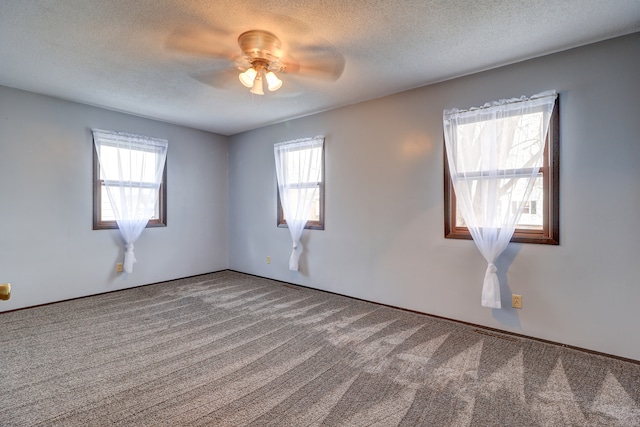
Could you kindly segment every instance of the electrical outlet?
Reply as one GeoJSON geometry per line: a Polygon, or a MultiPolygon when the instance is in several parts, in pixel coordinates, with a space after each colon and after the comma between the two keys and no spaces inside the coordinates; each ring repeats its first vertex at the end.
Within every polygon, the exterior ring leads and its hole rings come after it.
{"type": "Polygon", "coordinates": [[[267,256],[267,264],[271,264],[271,257],[269,256],[267,256]]]}
{"type": "Polygon", "coordinates": [[[512,294],[512,306],[513,308],[522,309],[522,296],[520,295],[512,294]]]}
{"type": "Polygon", "coordinates": [[[122,273],[123,271],[123,263],[117,263],[116,266],[116,272],[118,273],[122,273]]]}

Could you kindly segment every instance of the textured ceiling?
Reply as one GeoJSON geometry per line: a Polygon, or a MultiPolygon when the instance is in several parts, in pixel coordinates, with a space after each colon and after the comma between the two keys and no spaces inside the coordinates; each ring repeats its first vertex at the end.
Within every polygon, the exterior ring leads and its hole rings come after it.
{"type": "Polygon", "coordinates": [[[0,0],[0,84],[227,135],[338,107],[625,34],[640,31],[640,0],[351,0],[280,1],[175,0],[0,0]],[[299,74],[282,75],[283,89],[260,97],[251,95],[238,81],[231,57],[239,53],[236,36],[249,29],[264,29],[279,35],[285,50],[307,53],[302,58],[324,57],[329,52],[344,59],[344,72],[336,81],[311,78],[302,68],[299,74]]]}

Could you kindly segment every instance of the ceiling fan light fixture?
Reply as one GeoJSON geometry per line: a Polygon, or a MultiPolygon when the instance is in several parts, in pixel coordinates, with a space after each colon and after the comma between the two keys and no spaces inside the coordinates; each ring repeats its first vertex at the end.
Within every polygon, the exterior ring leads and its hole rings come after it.
{"type": "Polygon", "coordinates": [[[250,30],[241,34],[238,38],[238,44],[242,52],[242,60],[246,66],[251,67],[239,76],[241,82],[244,86],[249,87],[252,94],[260,95],[264,95],[264,86],[263,81],[266,80],[266,85],[269,91],[276,91],[282,86],[283,82],[273,73],[285,70],[286,64],[280,61],[283,55],[282,50],[282,43],[275,35],[267,31],[261,30],[250,30]]]}
{"type": "Polygon", "coordinates": [[[250,90],[251,93],[255,95],[264,95],[262,77],[258,74],[255,79],[254,79],[252,88],[250,90]]]}
{"type": "Polygon", "coordinates": [[[251,88],[253,92],[253,86],[255,86],[255,83],[257,72],[253,67],[251,67],[244,72],[239,74],[239,78],[240,82],[246,87],[251,88]]]}
{"type": "Polygon", "coordinates": [[[266,73],[266,78],[268,86],[268,90],[271,91],[275,91],[279,89],[282,85],[282,81],[271,71],[270,71],[266,73]]]}

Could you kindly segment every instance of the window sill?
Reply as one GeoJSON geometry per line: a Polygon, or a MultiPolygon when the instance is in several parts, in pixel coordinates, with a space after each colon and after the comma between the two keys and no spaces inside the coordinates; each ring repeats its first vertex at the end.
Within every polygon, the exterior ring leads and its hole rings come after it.
{"type": "MultiPolygon", "coordinates": [[[[304,229],[315,230],[324,230],[324,225],[319,223],[310,223],[312,224],[307,223],[304,228],[304,229]]],[[[279,228],[288,228],[288,225],[285,223],[280,223],[276,225],[279,228]]]]}
{"type": "MultiPolygon", "coordinates": [[[[516,231],[510,241],[512,243],[527,243],[553,245],[559,245],[559,240],[558,236],[549,236],[539,232],[528,232],[524,230],[516,231]]],[[[471,235],[466,228],[459,228],[452,230],[445,230],[445,238],[450,239],[469,240],[473,240],[471,235]]]]}
{"type": "MultiPolygon", "coordinates": [[[[114,229],[118,229],[119,227],[115,221],[107,221],[109,222],[93,223],[93,230],[114,229]]],[[[145,228],[167,227],[167,224],[157,220],[154,221],[149,221],[145,228]]]]}

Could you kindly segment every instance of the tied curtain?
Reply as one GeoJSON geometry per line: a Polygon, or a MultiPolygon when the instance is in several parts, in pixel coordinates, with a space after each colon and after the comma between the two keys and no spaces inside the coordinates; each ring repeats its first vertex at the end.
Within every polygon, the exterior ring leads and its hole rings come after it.
{"type": "Polygon", "coordinates": [[[292,240],[292,251],[289,261],[289,269],[297,272],[299,268],[300,246],[300,240],[312,208],[312,203],[319,190],[318,184],[322,178],[322,162],[324,142],[324,137],[319,136],[314,138],[301,139],[287,142],[278,143],[274,145],[274,150],[276,173],[279,194],[284,215],[292,240]]]}
{"type": "Polygon", "coordinates": [[[100,166],[100,176],[107,194],[120,232],[125,244],[124,271],[128,273],[133,273],[133,265],[136,261],[134,253],[134,244],[142,233],[148,222],[155,214],[159,191],[162,180],[168,144],[166,140],[131,134],[98,130],[93,130],[94,142],[100,166]]]}
{"type": "Polygon", "coordinates": [[[449,169],[458,207],[465,223],[478,249],[488,263],[484,278],[481,303],[484,307],[501,308],[500,288],[495,261],[506,248],[514,233],[520,216],[530,196],[544,159],[545,144],[551,115],[557,95],[553,90],[528,98],[524,97],[488,103],[481,107],[468,110],[451,109],[443,111],[443,121],[446,151],[449,169]]]}

